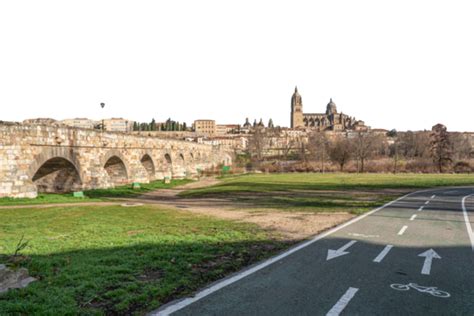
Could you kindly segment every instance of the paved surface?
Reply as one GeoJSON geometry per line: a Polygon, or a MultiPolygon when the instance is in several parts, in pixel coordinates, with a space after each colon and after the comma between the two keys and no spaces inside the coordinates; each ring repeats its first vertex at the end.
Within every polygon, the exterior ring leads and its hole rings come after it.
{"type": "Polygon", "coordinates": [[[260,315],[417,315],[427,314],[446,315],[474,315],[474,237],[467,232],[474,224],[474,195],[465,199],[466,213],[461,206],[463,198],[474,193],[474,188],[444,188],[415,193],[400,199],[385,207],[343,227],[329,232],[278,257],[215,284],[191,298],[169,304],[156,313],[162,315],[260,315]]]}

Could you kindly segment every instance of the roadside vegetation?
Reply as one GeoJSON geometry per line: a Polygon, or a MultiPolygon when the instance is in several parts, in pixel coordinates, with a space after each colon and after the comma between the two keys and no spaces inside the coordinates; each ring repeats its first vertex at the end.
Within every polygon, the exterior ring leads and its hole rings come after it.
{"type": "Polygon", "coordinates": [[[474,148],[470,133],[449,132],[443,124],[436,124],[431,131],[404,132],[375,130],[369,132],[331,133],[314,131],[299,135],[291,135],[279,128],[267,128],[255,126],[249,138],[248,149],[236,159],[236,163],[247,170],[259,170],[265,172],[329,172],[413,173],[474,173],[474,148]]]}
{"type": "Polygon", "coordinates": [[[330,173],[326,174],[314,173],[285,173],[281,174],[254,174],[224,177],[222,183],[209,187],[190,190],[179,193],[182,198],[193,198],[218,197],[230,200],[243,208],[256,210],[275,209],[283,211],[330,212],[348,212],[354,214],[359,214],[379,206],[410,191],[440,186],[451,186],[474,185],[474,176],[465,174],[362,174],[330,173]]]}
{"type": "Polygon", "coordinates": [[[108,201],[109,198],[120,198],[135,197],[138,195],[158,189],[167,189],[182,185],[193,181],[186,179],[173,179],[169,184],[165,184],[161,179],[147,184],[140,184],[140,188],[133,188],[131,184],[108,189],[100,189],[84,191],[84,197],[74,197],[72,193],[57,194],[49,193],[40,193],[37,198],[32,199],[28,198],[0,198],[0,206],[19,205],[52,204],[50,203],[70,203],[93,202],[97,202],[108,201]]]}
{"type": "Polygon", "coordinates": [[[24,289],[10,291],[0,295],[0,315],[90,315],[97,314],[118,315],[144,314],[172,300],[189,294],[199,288],[230,273],[271,255],[288,246],[279,236],[250,224],[223,220],[160,207],[144,206],[129,208],[117,206],[78,206],[54,207],[43,209],[1,209],[2,219],[0,226],[0,262],[7,263],[11,259],[18,241],[22,236],[29,244],[21,251],[20,262],[16,256],[15,264],[29,269],[30,275],[38,279],[24,289]]]}

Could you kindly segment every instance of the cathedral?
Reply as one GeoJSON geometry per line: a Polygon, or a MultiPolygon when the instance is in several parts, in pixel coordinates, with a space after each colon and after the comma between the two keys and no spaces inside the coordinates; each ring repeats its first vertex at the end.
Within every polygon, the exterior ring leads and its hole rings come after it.
{"type": "Polygon", "coordinates": [[[296,129],[309,129],[321,131],[336,131],[340,132],[352,130],[355,131],[367,131],[368,127],[361,121],[342,113],[338,113],[336,105],[331,99],[327,105],[325,113],[303,113],[303,107],[301,95],[298,92],[297,86],[295,87],[295,91],[291,99],[291,128],[296,129]]]}

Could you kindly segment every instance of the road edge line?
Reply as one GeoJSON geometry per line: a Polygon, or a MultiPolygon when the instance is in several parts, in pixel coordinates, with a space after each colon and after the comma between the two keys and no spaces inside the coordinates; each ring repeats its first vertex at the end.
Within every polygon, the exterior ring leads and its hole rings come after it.
{"type": "Polygon", "coordinates": [[[472,196],[474,196],[474,194],[471,194],[464,197],[463,196],[462,202],[462,206],[463,216],[465,221],[466,227],[469,237],[471,244],[472,251],[474,252],[474,233],[471,225],[470,222],[467,210],[465,203],[466,199],[472,196]]]}
{"type": "Polygon", "coordinates": [[[216,282],[212,285],[199,291],[192,297],[184,298],[176,302],[167,304],[157,310],[151,312],[147,315],[154,316],[167,316],[219,290],[244,278],[290,255],[326,237],[383,209],[411,195],[432,190],[434,188],[409,193],[385,204],[373,210],[354,218],[347,222],[341,224],[325,232],[319,234],[307,241],[295,246],[284,252],[268,259],[252,267],[246,268],[235,274],[216,282]]]}

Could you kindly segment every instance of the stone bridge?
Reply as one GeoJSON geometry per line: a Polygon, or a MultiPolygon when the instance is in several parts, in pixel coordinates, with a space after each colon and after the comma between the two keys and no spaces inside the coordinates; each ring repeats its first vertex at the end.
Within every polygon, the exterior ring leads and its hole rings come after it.
{"type": "Polygon", "coordinates": [[[53,192],[58,193],[101,188],[108,188],[133,182],[146,183],[167,177],[174,178],[192,177],[202,170],[213,168],[219,165],[229,165],[233,162],[230,154],[213,146],[189,142],[131,135],[127,134],[64,127],[36,125],[0,124],[0,197],[36,197],[39,192],[53,192]]]}

